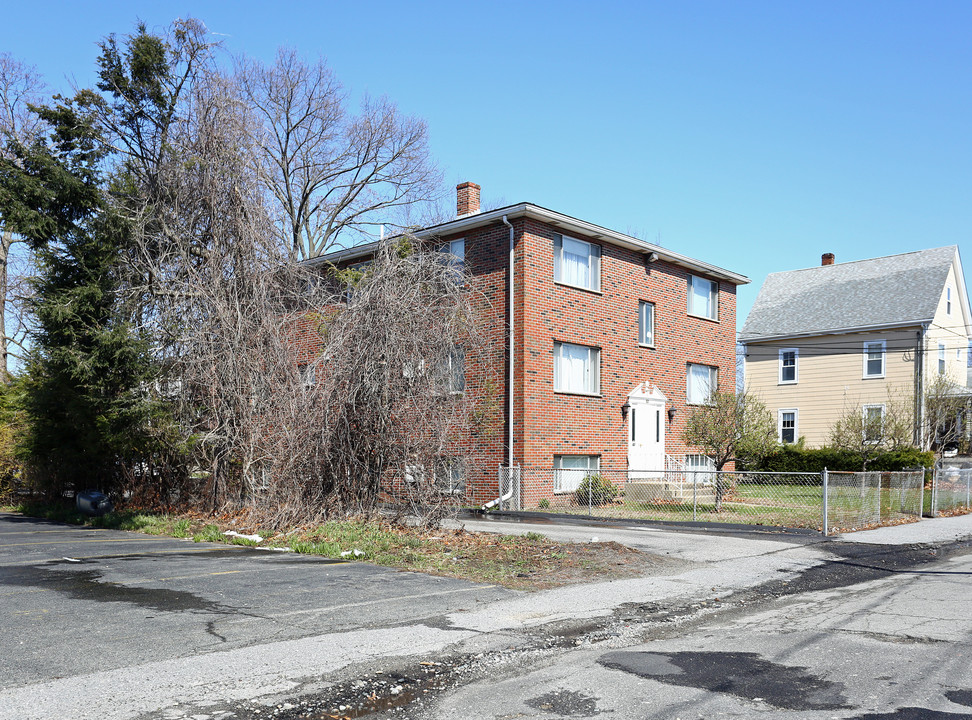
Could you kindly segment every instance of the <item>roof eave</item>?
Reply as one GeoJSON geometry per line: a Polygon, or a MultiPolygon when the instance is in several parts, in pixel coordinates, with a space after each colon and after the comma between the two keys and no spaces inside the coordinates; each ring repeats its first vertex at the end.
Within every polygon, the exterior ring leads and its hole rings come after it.
{"type": "MultiPolygon", "coordinates": [[[[529,203],[521,203],[489,211],[469,215],[416,231],[413,236],[423,239],[460,233],[501,220],[505,216],[509,218],[528,217],[589,238],[606,242],[646,255],[656,253],[661,260],[737,285],[749,284],[751,278],[615,231],[529,203]]],[[[377,241],[340,251],[304,261],[311,266],[328,262],[333,263],[357,258],[372,253],[377,246],[377,241]]]]}
{"type": "Polygon", "coordinates": [[[785,333],[770,335],[754,335],[747,337],[744,333],[740,333],[739,344],[753,344],[828,335],[841,335],[882,331],[886,330],[905,329],[910,327],[919,328],[926,327],[932,322],[933,318],[927,319],[915,319],[894,323],[886,323],[845,328],[836,328],[795,333],[785,333]]]}

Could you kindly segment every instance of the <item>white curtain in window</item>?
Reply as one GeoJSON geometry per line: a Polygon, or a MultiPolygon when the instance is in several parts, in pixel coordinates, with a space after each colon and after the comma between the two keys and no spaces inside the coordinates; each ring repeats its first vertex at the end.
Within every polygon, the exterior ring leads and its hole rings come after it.
{"type": "Polygon", "coordinates": [[[693,277],[691,279],[692,303],[692,313],[706,317],[713,317],[714,315],[712,304],[712,284],[708,281],[693,277]]]}
{"type": "Polygon", "coordinates": [[[705,403],[708,399],[713,389],[711,367],[700,365],[689,365],[689,381],[688,400],[690,403],[697,404],[705,403]]]}
{"type": "Polygon", "coordinates": [[[564,236],[563,240],[562,275],[563,282],[584,287],[590,287],[590,245],[564,236]]]}
{"type": "Polygon", "coordinates": [[[591,392],[588,379],[589,358],[590,352],[588,348],[576,345],[562,344],[559,348],[559,352],[557,360],[558,380],[557,387],[561,390],[575,392],[591,392]]]}

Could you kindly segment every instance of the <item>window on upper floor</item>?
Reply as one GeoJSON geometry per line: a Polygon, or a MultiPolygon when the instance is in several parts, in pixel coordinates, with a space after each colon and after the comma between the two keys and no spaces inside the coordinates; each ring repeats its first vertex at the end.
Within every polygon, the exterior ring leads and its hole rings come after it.
{"type": "Polygon", "coordinates": [[[782,409],[778,411],[778,436],[781,443],[791,444],[796,442],[797,436],[797,421],[798,413],[797,409],[782,409]]]}
{"type": "Polygon", "coordinates": [[[440,249],[447,259],[449,264],[462,268],[465,261],[465,242],[463,238],[450,241],[443,244],[440,249]]]}
{"type": "Polygon", "coordinates": [[[779,384],[792,384],[798,382],[798,356],[799,352],[797,348],[784,348],[779,350],[779,384]]]}
{"type": "Polygon", "coordinates": [[[554,281],[597,292],[600,292],[600,270],[601,248],[597,245],[558,234],[554,236],[554,281]]]}
{"type": "Polygon", "coordinates": [[[717,390],[718,371],[716,367],[698,364],[687,364],[687,391],[686,398],[688,404],[697,405],[703,405],[708,403],[713,392],[717,390]]]}
{"type": "Polygon", "coordinates": [[[688,293],[687,310],[689,314],[713,320],[718,320],[718,283],[703,278],[689,275],[688,280],[688,293]]]}
{"type": "Polygon", "coordinates": [[[952,302],[951,293],[951,288],[947,286],[946,291],[946,314],[951,315],[952,302]]]}
{"type": "Polygon", "coordinates": [[[886,341],[868,341],[863,344],[863,378],[883,378],[885,374],[886,341]]]}
{"type": "Polygon", "coordinates": [[[554,455],[554,493],[572,492],[578,489],[585,478],[590,474],[598,471],[601,457],[597,455],[554,455]]]}
{"type": "Polygon", "coordinates": [[[600,393],[600,375],[599,360],[600,352],[598,348],[566,343],[554,342],[554,391],[591,395],[596,395],[600,393]]]}
{"type": "Polygon", "coordinates": [[[460,348],[454,348],[446,354],[442,361],[440,372],[442,380],[442,386],[446,388],[448,392],[457,393],[465,392],[465,356],[464,351],[460,348]]]}
{"type": "Polygon", "coordinates": [[[653,303],[642,301],[639,304],[639,345],[655,346],[655,307],[653,303]]]}
{"type": "Polygon", "coordinates": [[[946,372],[946,347],[945,343],[938,343],[938,373],[943,376],[946,372]]]}

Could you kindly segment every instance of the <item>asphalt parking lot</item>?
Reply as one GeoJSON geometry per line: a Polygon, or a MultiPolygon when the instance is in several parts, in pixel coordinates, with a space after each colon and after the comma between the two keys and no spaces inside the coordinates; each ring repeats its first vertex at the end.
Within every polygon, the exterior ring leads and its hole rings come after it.
{"type": "Polygon", "coordinates": [[[0,512],[0,622],[4,652],[0,654],[0,672],[6,688],[57,678],[281,640],[287,640],[355,628],[380,628],[405,623],[437,622],[436,618],[514,594],[502,588],[387,569],[361,563],[337,562],[320,558],[117,531],[75,527],[0,512]]]}

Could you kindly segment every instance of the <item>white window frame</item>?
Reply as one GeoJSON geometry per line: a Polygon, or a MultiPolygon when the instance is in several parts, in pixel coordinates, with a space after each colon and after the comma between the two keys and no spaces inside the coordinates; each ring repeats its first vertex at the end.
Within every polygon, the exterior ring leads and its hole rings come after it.
{"type": "Polygon", "coordinates": [[[600,293],[601,282],[601,249],[599,245],[565,235],[555,234],[553,240],[554,266],[554,282],[560,284],[600,293]],[[568,279],[567,274],[565,255],[574,255],[579,257],[581,253],[567,253],[564,245],[573,245],[573,250],[585,250],[587,277],[586,282],[575,282],[568,279]]]}
{"type": "Polygon", "coordinates": [[[719,317],[719,283],[715,281],[693,275],[689,275],[687,281],[687,314],[697,317],[718,321],[719,317]],[[708,284],[709,288],[709,302],[711,314],[705,314],[705,308],[699,309],[695,308],[695,287],[698,283],[700,291],[703,287],[703,283],[708,284]]]}
{"type": "Polygon", "coordinates": [[[587,476],[600,471],[600,455],[560,454],[554,456],[554,494],[575,492],[587,476]],[[564,467],[564,459],[571,459],[567,462],[576,461],[576,465],[581,465],[582,458],[587,467],[564,467]]]}
{"type": "Polygon", "coordinates": [[[639,301],[638,319],[639,345],[649,347],[655,347],[655,304],[647,301],[639,301]]]}
{"type": "Polygon", "coordinates": [[[867,404],[862,406],[862,438],[865,443],[875,444],[882,441],[884,433],[884,425],[886,414],[886,408],[885,404],[867,404]],[[868,416],[868,410],[880,409],[881,423],[878,437],[874,438],[868,438],[868,431],[869,425],[868,416]]]}
{"type": "Polygon", "coordinates": [[[465,263],[465,238],[459,238],[444,243],[440,249],[447,261],[449,265],[462,269],[465,263]]]}
{"type": "Polygon", "coordinates": [[[450,394],[463,394],[465,390],[465,353],[463,349],[459,347],[454,347],[444,357],[442,363],[443,383],[450,394]]]}
{"type": "Polygon", "coordinates": [[[951,313],[952,304],[951,297],[951,287],[946,287],[946,312],[950,317],[951,313]]]}
{"type": "Polygon", "coordinates": [[[788,444],[792,444],[796,443],[799,437],[798,429],[799,425],[799,412],[797,408],[782,408],[778,410],[778,438],[780,443],[788,444]],[[783,431],[784,415],[793,414],[793,440],[788,442],[783,439],[783,431]]]}
{"type": "Polygon", "coordinates": [[[863,344],[863,379],[871,379],[884,378],[886,374],[886,340],[877,340],[875,341],[865,341],[863,344]],[[879,374],[873,374],[869,373],[869,356],[871,352],[871,346],[880,346],[880,351],[881,369],[879,374]]]}
{"type": "Polygon", "coordinates": [[[946,344],[943,342],[938,342],[938,375],[945,375],[947,370],[946,359],[946,344]]]}
{"type": "Polygon", "coordinates": [[[686,374],[686,404],[691,405],[704,405],[709,404],[709,398],[712,394],[718,390],[718,367],[695,363],[688,363],[686,374]],[[694,397],[692,391],[692,367],[706,368],[709,371],[709,397],[701,400],[694,397]]]}
{"type": "Polygon", "coordinates": [[[799,348],[781,348],[779,351],[779,363],[778,384],[797,384],[799,379],[799,348]],[[784,355],[788,353],[793,353],[793,379],[784,379],[784,355]]]}
{"type": "Polygon", "coordinates": [[[686,472],[686,482],[709,485],[713,484],[716,477],[715,464],[714,460],[710,457],[703,454],[696,453],[692,454],[686,454],[684,465],[686,472]]]}
{"type": "Polygon", "coordinates": [[[554,342],[554,390],[557,392],[590,396],[600,396],[600,349],[596,347],[562,342],[554,342]],[[587,351],[583,373],[584,377],[582,387],[576,387],[570,384],[570,376],[565,376],[561,363],[565,360],[564,349],[575,351],[587,351]]]}

